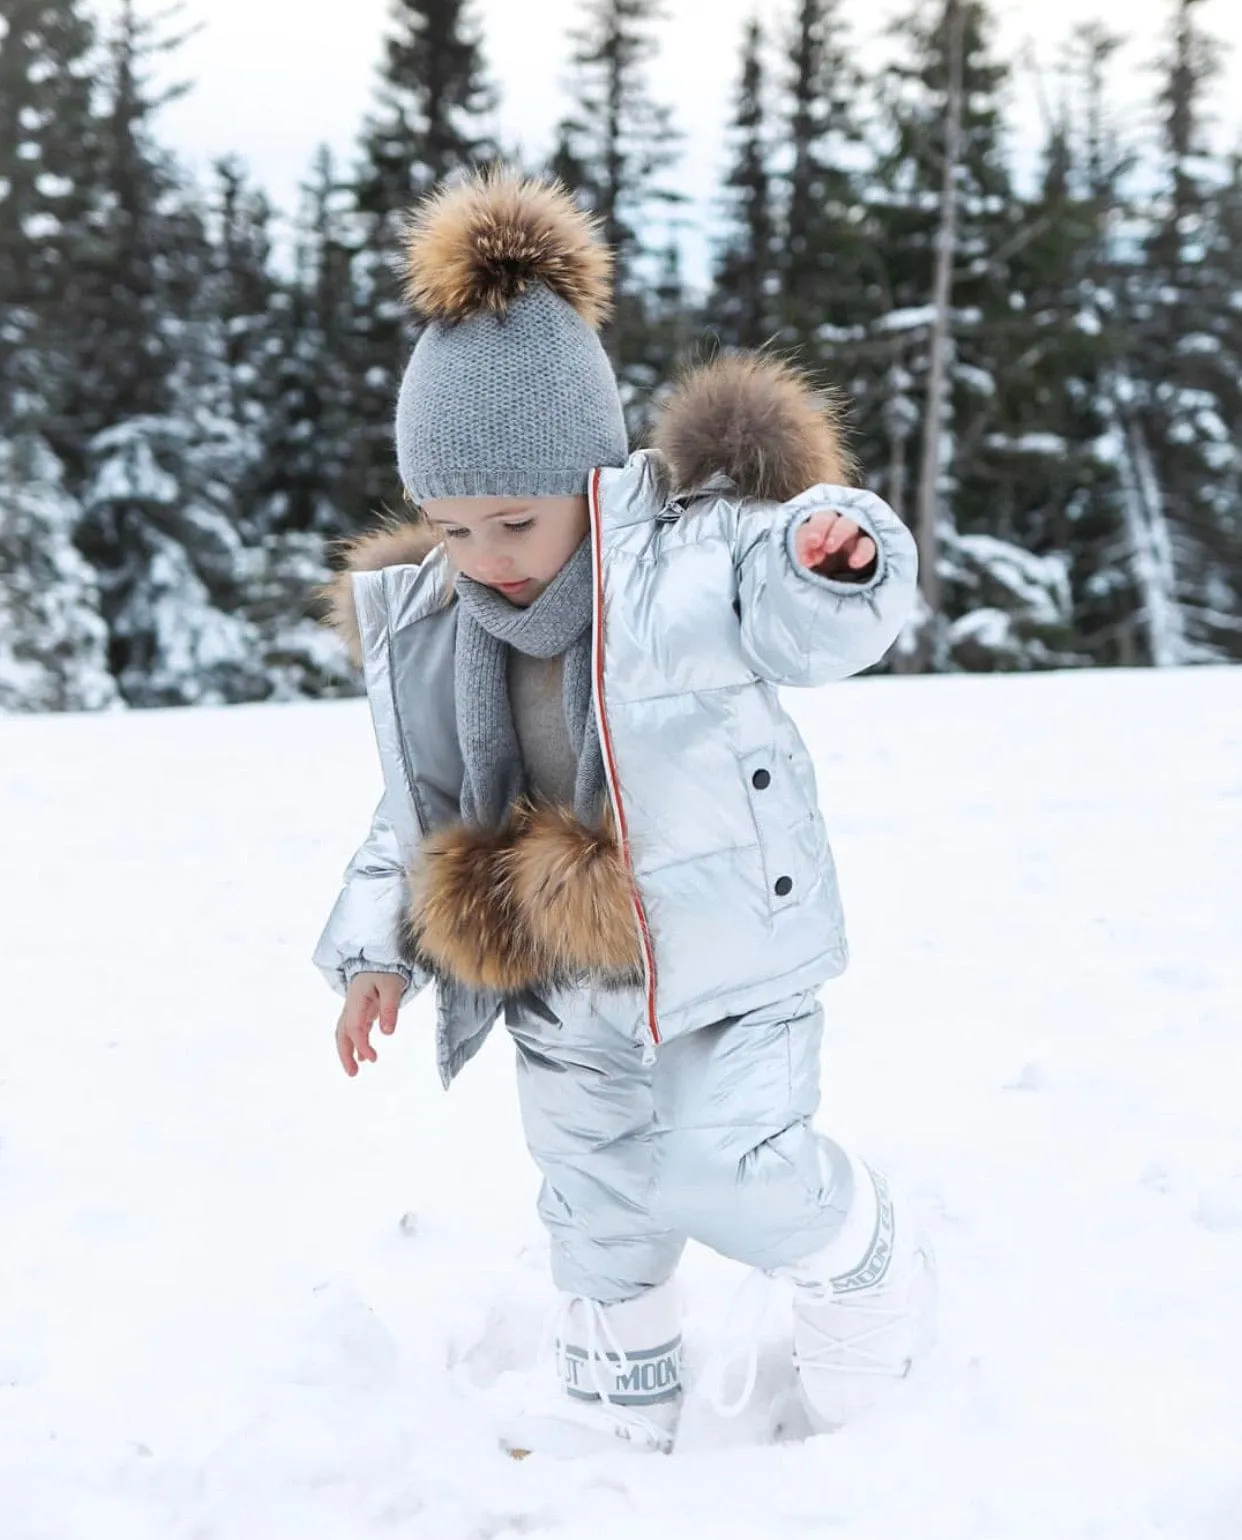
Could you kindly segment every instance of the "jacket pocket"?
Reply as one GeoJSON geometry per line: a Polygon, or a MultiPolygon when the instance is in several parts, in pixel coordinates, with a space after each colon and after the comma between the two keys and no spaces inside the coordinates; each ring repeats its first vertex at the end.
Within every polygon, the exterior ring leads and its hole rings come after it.
{"type": "Polygon", "coordinates": [[[775,913],[804,901],[813,877],[808,851],[813,839],[813,823],[796,783],[794,766],[788,754],[774,746],[737,756],[761,852],[769,910],[775,913]]]}

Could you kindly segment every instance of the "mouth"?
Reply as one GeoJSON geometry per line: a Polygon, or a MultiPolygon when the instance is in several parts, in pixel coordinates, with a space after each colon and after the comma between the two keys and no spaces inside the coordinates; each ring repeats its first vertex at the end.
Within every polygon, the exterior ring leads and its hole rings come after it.
{"type": "Polygon", "coordinates": [[[498,582],[493,585],[497,590],[506,595],[515,594],[527,587],[530,580],[524,579],[513,582],[504,583],[498,582]]]}

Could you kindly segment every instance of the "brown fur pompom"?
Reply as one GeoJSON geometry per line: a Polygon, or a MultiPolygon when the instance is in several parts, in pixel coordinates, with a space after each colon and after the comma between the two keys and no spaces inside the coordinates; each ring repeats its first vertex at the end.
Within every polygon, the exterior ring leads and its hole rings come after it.
{"type": "Polygon", "coordinates": [[[602,831],[590,831],[568,809],[547,807],[532,810],[521,838],[506,852],[504,859],[515,904],[545,955],[553,979],[587,972],[616,983],[636,984],[642,977],[642,959],[630,879],[609,820],[602,831]]]}
{"type": "Polygon", "coordinates": [[[429,319],[453,322],[484,311],[504,316],[511,300],[535,284],[543,284],[569,303],[590,326],[598,328],[610,311],[612,254],[597,236],[597,222],[579,210],[562,183],[523,178],[497,166],[433,193],[411,215],[407,233],[405,261],[405,293],[410,304],[429,319]]]}
{"type": "Polygon", "coordinates": [[[541,975],[543,962],[517,912],[507,878],[504,857],[518,834],[514,823],[498,831],[474,829],[458,823],[430,833],[422,842],[418,860],[410,874],[407,933],[411,954],[436,972],[446,973],[470,985],[505,992],[519,990],[541,975]]]}
{"type": "Polygon", "coordinates": [[[473,987],[512,993],[531,987],[562,984],[587,975],[605,986],[635,985],[642,980],[642,961],[630,880],[609,821],[598,833],[585,828],[569,809],[537,807],[523,801],[500,831],[478,830],[459,823],[431,832],[423,841],[410,877],[406,931],[410,958],[473,987]]]}
{"type": "Polygon", "coordinates": [[[669,462],[677,488],[691,491],[722,472],[730,477],[744,498],[782,502],[817,484],[849,485],[856,469],[842,442],[836,400],[815,390],[801,373],[779,360],[753,353],[723,356],[686,374],[662,413],[652,442],[669,462]]]}
{"type": "Polygon", "coordinates": [[[361,667],[360,635],[350,576],[355,571],[373,571],[396,565],[421,563],[439,542],[439,535],[428,522],[391,519],[379,528],[350,540],[341,541],[336,549],[342,570],[329,582],[318,589],[315,596],[324,607],[323,623],[332,628],[342,640],[355,667],[361,667]]]}

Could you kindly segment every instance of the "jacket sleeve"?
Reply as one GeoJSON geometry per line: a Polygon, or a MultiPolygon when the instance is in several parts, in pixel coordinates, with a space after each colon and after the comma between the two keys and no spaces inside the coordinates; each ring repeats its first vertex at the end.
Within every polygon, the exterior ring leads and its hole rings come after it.
{"type": "Polygon", "coordinates": [[[400,955],[399,932],[406,895],[406,875],[384,797],[377,807],[368,836],[347,865],[342,888],[314,952],[314,961],[332,987],[343,994],[354,976],[364,970],[400,974],[406,985],[401,1004],[405,1003],[429,981],[430,974],[409,965],[400,955]]]}
{"type": "Polygon", "coordinates": [[[915,543],[908,529],[881,498],[863,489],[818,485],[774,509],[771,504],[743,505],[736,527],[735,548],[743,651],[757,675],[776,684],[811,686],[845,678],[878,662],[897,638],[916,600],[917,556],[915,543]],[[819,512],[835,511],[855,521],[877,544],[875,574],[865,582],[844,582],[820,576],[797,563],[793,543],[798,527],[819,512]]]}

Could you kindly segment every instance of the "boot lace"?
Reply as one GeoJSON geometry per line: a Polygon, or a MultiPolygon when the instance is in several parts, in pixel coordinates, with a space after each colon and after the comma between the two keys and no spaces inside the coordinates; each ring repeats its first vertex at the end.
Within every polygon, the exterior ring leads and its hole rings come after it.
{"type": "MultiPolygon", "coordinates": [[[[776,1273],[752,1269],[733,1293],[718,1340],[698,1377],[702,1391],[715,1413],[725,1419],[738,1417],[751,1402],[756,1387],[760,1344],[777,1308],[787,1306],[795,1289],[814,1287],[828,1301],[834,1298],[831,1285],[806,1285],[776,1273]],[[739,1365],[744,1369],[741,1390],[732,1401],[726,1398],[727,1383],[739,1365]]],[[[796,1364],[843,1373],[903,1377],[912,1364],[910,1359],[896,1372],[891,1359],[878,1348],[884,1335],[907,1324],[909,1308],[907,1300],[894,1296],[886,1302],[880,1290],[868,1290],[868,1297],[838,1296],[842,1304],[834,1331],[816,1321],[813,1328],[820,1341],[813,1349],[796,1356],[796,1364]]]]}
{"type": "Polygon", "coordinates": [[[717,1415],[729,1419],[739,1416],[750,1403],[756,1387],[760,1341],[778,1305],[784,1304],[789,1296],[781,1280],[771,1273],[753,1268],[732,1295],[717,1341],[698,1378],[702,1392],[717,1415]],[[726,1398],[727,1383],[739,1364],[744,1370],[741,1392],[732,1401],[726,1398]]]}
{"type": "Polygon", "coordinates": [[[871,1345],[894,1329],[908,1325],[908,1309],[904,1303],[895,1305],[851,1299],[846,1310],[842,1310],[836,1331],[828,1329],[817,1320],[812,1328],[820,1340],[811,1351],[803,1351],[796,1359],[800,1365],[856,1374],[870,1374],[900,1378],[909,1370],[910,1360],[906,1359],[900,1373],[895,1373],[892,1360],[871,1345]]]}
{"type": "Polygon", "coordinates": [[[574,1307],[580,1306],[585,1324],[583,1346],[593,1387],[608,1411],[619,1437],[652,1443],[661,1448],[670,1446],[669,1430],[644,1414],[641,1408],[617,1404],[609,1386],[610,1372],[602,1365],[606,1353],[616,1358],[618,1371],[623,1375],[629,1372],[631,1362],[608,1319],[607,1307],[597,1300],[581,1295],[563,1295],[551,1315],[545,1333],[544,1351],[553,1353],[558,1376],[563,1386],[570,1382],[570,1357],[568,1338],[574,1307]]]}

